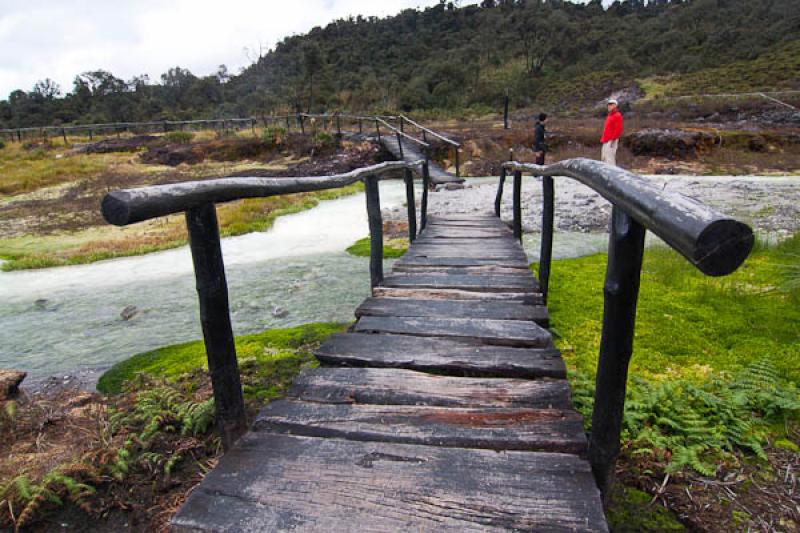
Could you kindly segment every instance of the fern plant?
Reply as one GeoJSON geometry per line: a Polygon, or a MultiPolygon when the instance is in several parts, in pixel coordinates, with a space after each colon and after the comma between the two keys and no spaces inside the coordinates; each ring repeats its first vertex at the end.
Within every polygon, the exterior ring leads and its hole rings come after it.
{"type": "MultiPolygon", "coordinates": [[[[795,385],[782,381],[770,358],[764,358],[749,365],[734,376],[713,375],[701,384],[685,380],[650,382],[634,376],[628,388],[624,415],[622,438],[635,455],[647,454],[666,462],[665,470],[671,474],[688,467],[705,476],[713,476],[716,471],[714,460],[728,456],[736,450],[749,452],[766,461],[767,456],[764,448],[770,434],[770,425],[778,421],[785,422],[800,415],[800,393],[795,385]]],[[[586,376],[578,373],[572,375],[575,405],[584,415],[588,425],[593,404],[594,382],[586,376]]]]}

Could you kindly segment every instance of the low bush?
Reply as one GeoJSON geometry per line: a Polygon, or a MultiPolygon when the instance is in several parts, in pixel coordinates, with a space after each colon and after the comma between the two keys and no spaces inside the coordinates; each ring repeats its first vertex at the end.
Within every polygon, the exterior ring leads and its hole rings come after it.
{"type": "Polygon", "coordinates": [[[194,138],[194,133],[185,131],[173,131],[165,134],[164,137],[168,142],[176,144],[190,144],[194,138]]]}

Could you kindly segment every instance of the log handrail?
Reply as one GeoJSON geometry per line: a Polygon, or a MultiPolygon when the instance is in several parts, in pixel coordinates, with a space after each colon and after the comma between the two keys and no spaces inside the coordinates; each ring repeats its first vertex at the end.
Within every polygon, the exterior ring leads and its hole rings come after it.
{"type": "Polygon", "coordinates": [[[546,301],[551,266],[554,206],[554,190],[553,177],[562,176],[572,178],[590,187],[612,204],[608,257],[604,289],[604,309],[588,455],[597,484],[607,501],[613,483],[616,460],[618,456],[629,364],[633,351],[634,329],[646,230],[652,231],[706,275],[719,276],[730,274],[738,268],[751,252],[754,242],[753,232],[749,226],[726,216],[698,201],[678,193],[664,191],[636,174],[608,164],[583,158],[575,158],[548,165],[538,165],[509,161],[502,165],[494,213],[499,217],[503,186],[507,171],[513,171],[513,234],[521,240],[521,185],[523,173],[542,177],[543,191],[542,236],[539,273],[543,295],[546,301]]]}
{"type": "Polygon", "coordinates": [[[400,118],[419,129],[443,141],[456,147],[457,148],[461,146],[458,142],[448,138],[442,135],[435,131],[423,126],[405,115],[400,115],[400,118]]]}
{"type": "Polygon", "coordinates": [[[122,226],[184,211],[195,274],[200,310],[200,317],[216,409],[215,422],[226,451],[247,429],[244,402],[230,317],[227,285],[215,204],[241,199],[339,188],[360,181],[364,182],[370,234],[370,283],[373,288],[383,280],[383,235],[378,182],[382,179],[404,179],[409,219],[409,240],[414,241],[417,230],[413,178],[416,173],[423,182],[420,229],[424,229],[426,221],[427,197],[430,180],[428,162],[423,160],[410,162],[403,161],[383,163],[332,176],[287,178],[234,177],[152,186],[114,191],[105,196],[101,205],[102,214],[109,223],[122,226]]]}
{"type": "Polygon", "coordinates": [[[619,207],[639,223],[662,239],[706,275],[721,276],[729,274],[737,269],[750,253],[754,240],[752,231],[747,225],[724,215],[696,200],[679,193],[662,190],[638,175],[620,168],[597,161],[583,158],[575,158],[544,166],[510,161],[503,164],[504,168],[534,175],[550,177],[561,176],[572,178],[593,189],[615,206],[619,207]]]}
{"type": "Polygon", "coordinates": [[[115,225],[122,226],[187,210],[193,207],[207,203],[222,203],[242,199],[321,190],[342,187],[356,182],[368,176],[381,176],[386,173],[409,168],[419,173],[423,161],[412,162],[392,161],[354,170],[350,172],[331,176],[271,178],[259,177],[233,177],[185,182],[118,190],[107,194],[102,201],[101,207],[103,215],[108,222],[115,225]]]}

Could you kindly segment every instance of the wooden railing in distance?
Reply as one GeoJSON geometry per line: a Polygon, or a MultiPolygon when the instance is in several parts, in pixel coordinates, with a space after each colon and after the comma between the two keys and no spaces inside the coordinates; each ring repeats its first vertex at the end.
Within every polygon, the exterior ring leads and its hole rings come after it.
{"type": "Polygon", "coordinates": [[[400,115],[398,118],[400,130],[404,130],[404,124],[407,123],[413,126],[422,133],[423,141],[428,142],[427,136],[430,135],[452,146],[455,153],[455,158],[456,176],[460,178],[460,157],[461,145],[456,141],[446,137],[418,123],[405,115],[400,115]]]}
{"type": "Polygon", "coordinates": [[[200,316],[216,408],[216,424],[226,450],[246,431],[245,411],[229,310],[228,292],[215,204],[248,198],[265,197],[338,188],[360,181],[364,182],[370,233],[370,275],[372,288],[383,280],[383,236],[378,181],[382,179],[405,179],[409,220],[409,239],[414,240],[417,231],[413,179],[415,174],[421,177],[423,182],[421,213],[421,228],[426,224],[427,197],[430,180],[427,161],[405,162],[400,161],[382,163],[333,176],[285,178],[239,177],[204,180],[115,191],[104,196],[101,208],[105,220],[114,225],[122,226],[184,211],[193,262],[200,308],[200,316]]]}
{"type": "MultiPolygon", "coordinates": [[[[636,309],[646,230],[650,230],[706,275],[721,276],[734,272],[750,254],[755,239],[750,227],[715,211],[700,202],[677,193],[664,191],[638,175],[598,161],[579,158],[542,166],[511,161],[504,163],[500,183],[501,188],[507,170],[514,174],[513,225],[515,235],[521,239],[521,185],[523,173],[543,177],[544,197],[540,262],[540,283],[545,295],[548,289],[552,251],[554,200],[553,176],[570,177],[593,189],[612,204],[608,261],[604,286],[603,324],[596,379],[596,388],[589,448],[589,458],[600,489],[606,497],[613,482],[614,467],[620,448],[620,435],[629,363],[632,353],[636,309]]],[[[502,191],[499,186],[496,211],[498,215],[502,191]]]]}

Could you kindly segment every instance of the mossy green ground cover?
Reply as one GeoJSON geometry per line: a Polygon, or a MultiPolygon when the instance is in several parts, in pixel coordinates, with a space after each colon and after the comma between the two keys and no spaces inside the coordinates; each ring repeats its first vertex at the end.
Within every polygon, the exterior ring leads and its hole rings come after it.
{"type": "MultiPolygon", "coordinates": [[[[408,240],[404,238],[393,239],[385,240],[383,254],[384,258],[397,258],[402,256],[408,249],[408,240]]],[[[359,257],[370,257],[370,238],[366,237],[359,240],[345,250],[350,254],[359,257]]]]}
{"type": "MultiPolygon", "coordinates": [[[[333,333],[343,331],[345,325],[332,323],[313,323],[291,328],[269,330],[259,333],[237,337],[235,343],[242,373],[253,379],[243,380],[245,396],[261,399],[268,399],[278,396],[304,366],[311,366],[315,364],[311,349],[333,333]]],[[[103,393],[117,393],[122,391],[125,383],[131,381],[139,374],[146,374],[157,378],[176,379],[201,369],[207,369],[207,361],[203,341],[193,341],[138,354],[115,365],[100,377],[97,387],[103,393]]]]}

